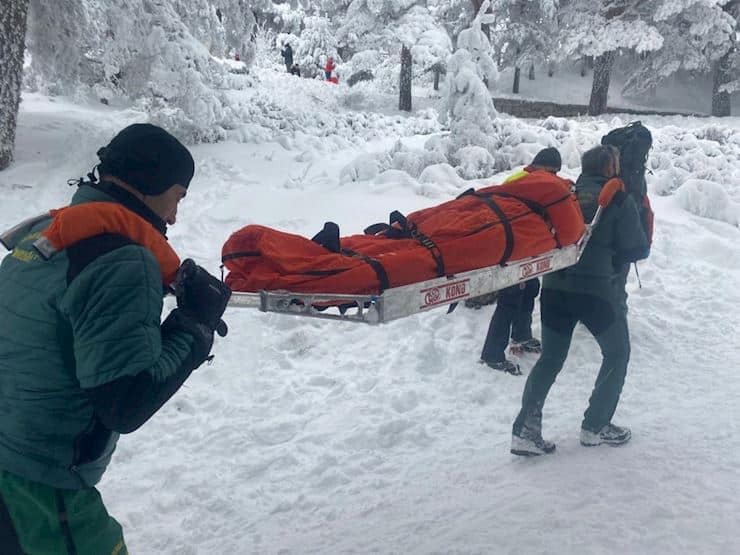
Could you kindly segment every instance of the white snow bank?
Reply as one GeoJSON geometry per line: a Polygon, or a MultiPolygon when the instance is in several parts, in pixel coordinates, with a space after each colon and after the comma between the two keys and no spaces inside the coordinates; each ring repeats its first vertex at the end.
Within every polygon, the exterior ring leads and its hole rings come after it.
{"type": "Polygon", "coordinates": [[[676,191],[676,198],[680,206],[686,210],[696,215],[729,223],[736,226],[740,226],[740,204],[733,202],[729,197],[726,191],[720,184],[711,181],[696,179],[689,179],[676,191]]]}

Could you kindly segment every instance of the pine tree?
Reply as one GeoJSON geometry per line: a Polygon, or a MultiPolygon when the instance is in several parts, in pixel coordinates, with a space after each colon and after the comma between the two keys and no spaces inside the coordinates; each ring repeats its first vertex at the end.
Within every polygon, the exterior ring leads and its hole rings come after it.
{"type": "Polygon", "coordinates": [[[729,49],[715,64],[713,72],[713,90],[711,115],[716,116],[731,116],[730,92],[738,87],[737,76],[737,70],[733,66],[738,60],[737,40],[738,20],[740,16],[740,0],[732,0],[723,6],[723,11],[733,19],[732,30],[729,36],[729,49]]]}
{"type": "Polygon", "coordinates": [[[149,112],[152,121],[164,126],[184,140],[199,142],[218,140],[232,124],[233,112],[220,90],[229,79],[227,67],[217,59],[237,53],[243,62],[250,63],[254,52],[253,37],[255,26],[253,11],[270,0],[219,0],[220,21],[211,0],[66,0],[60,1],[30,0],[28,23],[28,48],[32,55],[31,74],[51,94],[86,94],[105,101],[116,97],[136,101],[149,112]]]}
{"type": "Polygon", "coordinates": [[[607,105],[610,76],[616,55],[621,51],[634,51],[638,53],[659,50],[663,44],[663,38],[651,20],[655,7],[655,0],[562,0],[558,12],[558,41],[560,46],[555,54],[559,59],[579,59],[585,56],[593,57],[595,61],[593,86],[589,107],[589,113],[595,115],[603,112],[607,105]]]}
{"type": "Polygon", "coordinates": [[[12,162],[23,69],[28,0],[3,0],[4,6],[0,13],[0,170],[5,169],[12,162]]]}
{"type": "Polygon", "coordinates": [[[412,59],[411,52],[406,45],[403,45],[401,51],[401,65],[399,91],[399,110],[408,111],[412,111],[412,92],[411,88],[412,82],[412,59]]]}
{"type": "Polygon", "coordinates": [[[528,79],[534,79],[534,64],[548,61],[557,41],[557,18],[555,17],[558,4],[557,0],[492,0],[491,7],[494,22],[491,33],[491,39],[496,55],[497,62],[500,68],[514,67],[514,79],[513,92],[518,94],[522,66],[528,68],[528,79]]]}
{"type": "Polygon", "coordinates": [[[729,95],[727,87],[734,77],[732,73],[735,37],[737,22],[733,7],[738,2],[723,0],[653,0],[653,9],[649,20],[663,38],[662,48],[644,53],[639,59],[635,58],[631,74],[623,89],[623,95],[639,97],[655,90],[662,82],[679,71],[708,76],[713,73],[714,86],[713,113],[725,113],[729,108],[729,95]]]}

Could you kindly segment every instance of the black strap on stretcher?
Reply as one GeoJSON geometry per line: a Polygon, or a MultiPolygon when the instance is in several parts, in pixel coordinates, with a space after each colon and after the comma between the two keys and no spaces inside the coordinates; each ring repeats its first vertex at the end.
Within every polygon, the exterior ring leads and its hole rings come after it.
{"type": "Polygon", "coordinates": [[[490,197],[486,195],[478,193],[476,190],[471,188],[460,194],[457,198],[461,198],[467,196],[472,196],[479,199],[483,202],[497,215],[503,226],[505,234],[506,245],[498,264],[503,265],[508,261],[513,251],[514,243],[514,239],[513,230],[509,219],[498,204],[490,197]]]}
{"type": "Polygon", "coordinates": [[[350,249],[342,248],[339,253],[349,257],[361,260],[369,265],[374,270],[379,281],[381,293],[390,287],[390,282],[386,271],[382,264],[376,259],[350,249]]]}
{"type": "Polygon", "coordinates": [[[555,241],[557,248],[562,248],[562,244],[559,238],[556,227],[554,225],[547,209],[551,206],[563,201],[570,197],[570,194],[558,199],[547,205],[544,205],[533,200],[508,192],[492,192],[491,196],[498,196],[504,198],[510,198],[519,201],[528,207],[532,212],[541,217],[547,226],[555,241]]]}
{"type": "MultiPolygon", "coordinates": [[[[376,259],[347,248],[341,248],[340,242],[339,229],[338,225],[333,222],[326,222],[322,230],[311,239],[331,252],[360,260],[368,264],[375,272],[378,279],[381,292],[390,287],[390,282],[386,271],[382,264],[376,259]]],[[[329,275],[339,273],[345,270],[331,270],[329,271],[318,271],[306,272],[312,275],[329,275]]]]}
{"type": "Polygon", "coordinates": [[[390,224],[380,223],[374,224],[365,228],[364,233],[368,235],[376,235],[382,233],[385,237],[395,239],[406,239],[410,238],[416,240],[429,251],[435,262],[437,277],[442,277],[446,275],[446,271],[442,252],[433,240],[421,232],[414,223],[409,224],[408,219],[398,210],[391,212],[389,219],[390,224]]]}

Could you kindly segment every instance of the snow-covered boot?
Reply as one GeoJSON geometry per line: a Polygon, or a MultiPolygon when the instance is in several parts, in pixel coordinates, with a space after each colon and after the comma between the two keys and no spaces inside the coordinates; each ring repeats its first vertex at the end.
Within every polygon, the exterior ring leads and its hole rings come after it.
{"type": "Polygon", "coordinates": [[[541,343],[538,339],[532,338],[522,342],[510,342],[509,350],[512,355],[519,356],[523,355],[525,353],[541,353],[542,350],[541,343]]]}
{"type": "Polygon", "coordinates": [[[518,365],[506,359],[502,361],[492,362],[481,360],[480,362],[485,364],[491,368],[495,370],[502,371],[514,375],[521,375],[522,373],[518,365]]]}
{"type": "Polygon", "coordinates": [[[597,446],[603,444],[616,445],[620,445],[629,441],[631,437],[631,433],[630,429],[617,426],[610,423],[602,428],[599,432],[593,432],[582,428],[580,435],[580,443],[584,446],[597,446]]]}
{"type": "Polygon", "coordinates": [[[547,441],[542,438],[541,434],[529,428],[525,427],[518,433],[513,433],[510,452],[515,455],[522,456],[537,456],[552,453],[557,448],[554,443],[547,441]]]}

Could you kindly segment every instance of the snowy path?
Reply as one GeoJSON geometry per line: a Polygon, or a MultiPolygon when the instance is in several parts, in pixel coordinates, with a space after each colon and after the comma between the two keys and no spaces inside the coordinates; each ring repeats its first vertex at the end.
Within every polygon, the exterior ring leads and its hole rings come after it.
{"type": "MultiPolygon", "coordinates": [[[[508,455],[510,429],[525,379],[491,372],[476,362],[493,307],[474,312],[461,308],[449,316],[441,310],[378,327],[345,325],[229,309],[230,336],[217,342],[215,363],[198,371],[170,404],[140,431],[123,439],[100,488],[109,509],[123,524],[132,554],[280,553],[734,553],[740,481],[740,376],[740,345],[735,335],[740,328],[740,228],[687,214],[672,197],[655,198],[657,233],[652,258],[640,267],[643,288],[630,281],[632,362],[615,422],[633,427],[633,442],[621,448],[581,448],[576,438],[600,359],[594,342],[579,327],[568,361],[545,406],[545,435],[559,443],[555,456],[525,461],[508,455]]],[[[391,209],[407,211],[438,202],[403,188],[379,195],[361,184],[337,185],[338,171],[363,148],[387,148],[389,140],[310,153],[272,143],[204,145],[195,149],[199,170],[171,237],[176,249],[216,270],[220,247],[227,235],[245,223],[260,223],[307,235],[319,230],[325,218],[337,221],[345,233],[357,232],[368,223],[384,220],[391,209]]],[[[27,102],[21,118],[19,163],[0,177],[2,227],[21,216],[63,203],[71,192],[62,183],[88,165],[92,151],[136,114],[44,111],[42,100],[27,102]],[[39,162],[31,145],[43,145],[44,163],[39,162]],[[79,124],[72,136],[65,125],[72,118],[79,124]]],[[[597,141],[598,133],[588,121],[570,123],[583,140],[597,141]]],[[[668,144],[678,133],[667,126],[661,138],[668,144]]],[[[522,360],[526,373],[535,359],[522,360]]]]}

